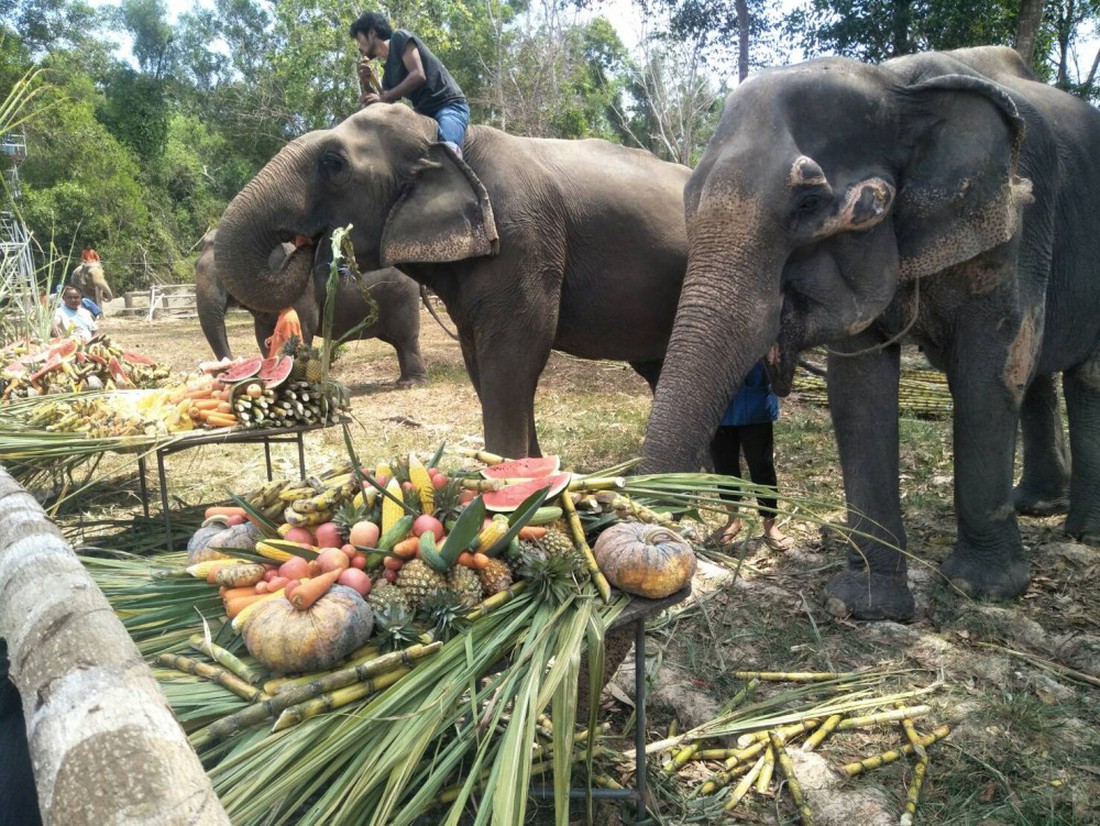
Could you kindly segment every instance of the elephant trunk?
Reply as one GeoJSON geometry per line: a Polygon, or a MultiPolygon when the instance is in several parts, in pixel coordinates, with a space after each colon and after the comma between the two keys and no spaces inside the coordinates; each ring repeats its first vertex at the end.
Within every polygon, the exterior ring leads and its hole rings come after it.
{"type": "Polygon", "coordinates": [[[777,341],[781,306],[780,279],[782,264],[774,252],[758,245],[740,244],[715,228],[716,243],[701,242],[707,230],[695,228],[691,258],[647,428],[642,466],[643,472],[695,472],[701,467],[704,454],[722,415],[746,375],[777,341]]]}
{"type": "Polygon", "coordinates": [[[306,194],[313,187],[302,172],[307,168],[309,154],[307,142],[299,139],[282,150],[229,204],[220,222],[214,248],[216,273],[226,290],[246,308],[255,311],[277,312],[292,305],[306,287],[311,275],[313,254],[313,238],[320,230],[306,194]]]}

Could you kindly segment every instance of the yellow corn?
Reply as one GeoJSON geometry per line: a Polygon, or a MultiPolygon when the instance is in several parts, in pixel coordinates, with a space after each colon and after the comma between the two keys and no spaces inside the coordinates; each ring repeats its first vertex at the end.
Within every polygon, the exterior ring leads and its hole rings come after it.
{"type": "Polygon", "coordinates": [[[281,563],[293,558],[293,554],[275,547],[263,541],[258,541],[255,549],[257,553],[268,559],[281,563]]]}
{"type": "Polygon", "coordinates": [[[487,553],[504,535],[510,527],[505,516],[497,514],[490,521],[480,532],[472,545],[473,550],[487,553]]]}
{"type": "Polygon", "coordinates": [[[408,455],[408,466],[409,478],[416,490],[420,501],[422,513],[431,515],[434,511],[434,489],[430,475],[425,467],[413,452],[408,455]]]}
{"type": "Polygon", "coordinates": [[[240,631],[247,619],[258,606],[267,602],[275,598],[282,598],[284,595],[284,589],[280,588],[279,590],[268,594],[254,601],[241,610],[231,622],[232,630],[240,631]]]}
{"type": "Polygon", "coordinates": [[[388,496],[384,498],[382,503],[381,530],[384,535],[405,513],[404,509],[400,503],[403,501],[403,492],[400,484],[396,478],[391,478],[386,487],[386,492],[391,495],[392,499],[388,496]]]}
{"type": "Polygon", "coordinates": [[[242,560],[228,558],[208,560],[191,565],[186,568],[187,573],[193,577],[205,580],[212,570],[216,570],[231,564],[240,564],[242,560]]]}

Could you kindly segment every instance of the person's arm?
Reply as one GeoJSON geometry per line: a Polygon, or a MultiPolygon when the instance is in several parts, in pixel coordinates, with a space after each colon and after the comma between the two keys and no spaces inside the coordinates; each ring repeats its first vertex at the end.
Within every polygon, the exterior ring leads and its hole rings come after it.
{"type": "Polygon", "coordinates": [[[361,101],[365,106],[377,102],[392,103],[408,95],[426,83],[426,76],[419,51],[415,44],[410,40],[406,45],[402,55],[402,61],[408,73],[402,81],[389,90],[385,90],[378,94],[368,94],[361,97],[361,101]]]}

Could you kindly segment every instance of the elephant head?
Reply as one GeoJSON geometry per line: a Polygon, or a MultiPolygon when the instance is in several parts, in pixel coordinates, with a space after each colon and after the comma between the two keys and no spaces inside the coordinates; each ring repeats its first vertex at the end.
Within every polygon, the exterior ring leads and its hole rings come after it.
{"type": "Polygon", "coordinates": [[[950,73],[933,74],[913,65],[909,74],[835,58],[764,72],[741,84],[727,99],[719,126],[685,190],[689,265],[646,436],[645,465],[648,470],[692,470],[735,388],[757,360],[764,356],[776,391],[783,395],[790,390],[797,354],[805,348],[852,337],[874,324],[913,280],[945,270],[1007,242],[1017,230],[1022,206],[1030,200],[1030,182],[1016,176],[1022,125],[1015,103],[1001,88],[956,62],[950,73]]]}
{"type": "Polygon", "coordinates": [[[437,125],[402,106],[371,106],[331,129],[308,133],[286,145],[232,201],[221,219],[215,246],[216,271],[229,293],[249,309],[274,312],[292,304],[303,292],[313,273],[315,248],[332,229],[351,224],[350,238],[361,271],[392,264],[449,261],[496,253],[498,243],[495,224],[485,189],[469,167],[441,144],[434,142],[437,125]]]}

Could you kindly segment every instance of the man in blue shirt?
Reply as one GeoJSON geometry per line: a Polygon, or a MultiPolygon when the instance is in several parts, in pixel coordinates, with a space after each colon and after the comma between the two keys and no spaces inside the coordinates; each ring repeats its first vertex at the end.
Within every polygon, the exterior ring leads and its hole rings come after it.
{"type": "Polygon", "coordinates": [[[461,146],[470,115],[469,106],[461,89],[442,63],[415,35],[403,29],[393,30],[385,16],[378,12],[365,12],[349,28],[350,35],[357,41],[360,53],[368,59],[383,60],[382,92],[366,91],[359,101],[364,106],[379,102],[393,103],[405,96],[409,99],[417,113],[431,117],[439,123],[439,138],[461,158],[461,146]]]}

